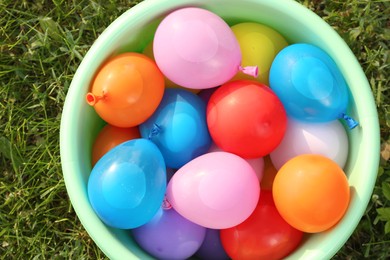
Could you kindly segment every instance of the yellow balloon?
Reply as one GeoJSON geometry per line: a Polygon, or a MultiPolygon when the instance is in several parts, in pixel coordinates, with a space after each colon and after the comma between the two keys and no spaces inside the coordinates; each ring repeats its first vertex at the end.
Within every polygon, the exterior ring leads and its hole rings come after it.
{"type": "Polygon", "coordinates": [[[257,79],[243,73],[237,73],[233,79],[233,80],[242,79],[254,79],[269,86],[269,70],[274,59],[278,52],[288,45],[287,41],[285,40],[283,36],[273,29],[264,25],[256,23],[242,23],[232,26],[231,28],[239,43],[242,55],[242,66],[253,66],[257,65],[259,74],[257,79]]]}
{"type": "MultiPolygon", "coordinates": [[[[170,80],[164,75],[165,85],[166,87],[171,88],[181,88],[189,91],[195,94],[199,93],[202,90],[200,89],[193,89],[185,88],[176,84],[170,80]]],[[[143,54],[147,56],[153,60],[156,60],[154,59],[153,48],[153,41],[147,45],[143,51],[143,54]]]]}

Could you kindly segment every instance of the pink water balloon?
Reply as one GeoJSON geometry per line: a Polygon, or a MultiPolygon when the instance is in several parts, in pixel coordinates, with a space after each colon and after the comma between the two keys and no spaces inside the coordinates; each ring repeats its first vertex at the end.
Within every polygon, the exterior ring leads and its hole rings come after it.
{"type": "Polygon", "coordinates": [[[194,89],[203,89],[215,87],[224,83],[229,80],[240,70],[247,74],[257,76],[258,72],[257,67],[241,67],[241,53],[239,44],[231,29],[222,18],[210,11],[199,8],[190,7],[176,10],[165,17],[159,25],[155,34],[153,45],[153,50],[156,62],[158,66],[165,76],[175,83],[181,86],[194,89]]]}
{"type": "Polygon", "coordinates": [[[349,148],[348,147],[348,137],[346,131],[341,123],[337,120],[324,123],[308,123],[295,120],[289,118],[285,135],[281,143],[270,155],[273,164],[278,170],[290,159],[298,155],[305,154],[317,154],[325,156],[337,163],[343,169],[347,160],[349,148]]]}
{"type": "MultiPolygon", "coordinates": [[[[261,158],[247,159],[245,159],[252,167],[254,169],[255,173],[259,180],[260,181],[261,181],[264,173],[264,161],[263,157],[259,157],[261,158]]],[[[224,151],[214,143],[213,142],[208,151],[209,152],[219,152],[224,151]]]]}
{"type": "Polygon", "coordinates": [[[182,167],[174,174],[167,187],[167,199],[172,207],[180,214],[191,221],[197,224],[208,228],[219,229],[228,228],[237,225],[247,219],[256,207],[260,194],[260,186],[256,175],[253,169],[245,160],[238,156],[227,152],[214,152],[205,154],[194,159],[182,167]]]}

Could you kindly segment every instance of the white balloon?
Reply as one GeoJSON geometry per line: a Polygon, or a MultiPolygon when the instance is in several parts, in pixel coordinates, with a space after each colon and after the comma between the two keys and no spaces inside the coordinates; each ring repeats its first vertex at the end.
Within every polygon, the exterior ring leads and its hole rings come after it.
{"type": "Polygon", "coordinates": [[[337,120],[324,123],[307,123],[294,120],[289,118],[285,135],[281,143],[270,155],[273,164],[278,171],[289,159],[291,159],[297,155],[306,154],[319,154],[327,157],[337,163],[342,169],[345,166],[348,155],[348,144],[349,146],[348,137],[346,131],[342,124],[337,120]]]}
{"type": "MultiPolygon", "coordinates": [[[[252,167],[253,168],[255,172],[257,177],[258,177],[259,181],[261,181],[263,176],[264,170],[264,161],[263,157],[259,157],[261,158],[247,159],[245,159],[252,167]]],[[[213,142],[208,151],[208,153],[215,152],[224,151],[214,143],[213,142]]]]}

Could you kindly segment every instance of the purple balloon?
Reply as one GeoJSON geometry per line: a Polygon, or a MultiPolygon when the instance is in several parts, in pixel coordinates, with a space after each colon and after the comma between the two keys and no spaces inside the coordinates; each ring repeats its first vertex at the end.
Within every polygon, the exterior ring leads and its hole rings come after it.
{"type": "Polygon", "coordinates": [[[175,169],[170,168],[166,168],[167,179],[167,183],[168,183],[176,171],[175,169]]]}
{"type": "Polygon", "coordinates": [[[191,222],[180,215],[173,209],[165,210],[161,208],[151,221],[140,227],[131,230],[134,238],[140,247],[153,256],[159,259],[186,259],[193,255],[200,247],[205,237],[206,232],[206,228],[191,222]]]}
{"type": "Polygon", "coordinates": [[[196,256],[202,259],[206,259],[221,260],[230,259],[226,252],[225,251],[220,240],[220,231],[217,229],[207,229],[205,238],[201,246],[197,252],[196,251],[196,256]]]}
{"type": "Polygon", "coordinates": [[[215,91],[215,90],[219,88],[217,87],[213,87],[215,88],[204,89],[199,92],[198,95],[203,101],[207,104],[211,96],[215,91]]]}

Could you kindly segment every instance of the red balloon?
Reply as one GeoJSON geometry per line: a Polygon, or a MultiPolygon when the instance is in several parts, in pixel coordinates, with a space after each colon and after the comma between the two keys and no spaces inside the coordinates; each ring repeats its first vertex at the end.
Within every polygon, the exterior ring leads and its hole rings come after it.
{"type": "Polygon", "coordinates": [[[234,227],[221,230],[220,233],[221,242],[227,254],[233,259],[265,259],[269,260],[274,259],[280,259],[285,257],[295,250],[302,240],[303,232],[296,229],[291,226],[281,217],[276,208],[273,200],[271,191],[262,191],[259,202],[255,210],[249,218],[242,223],[234,227]]]}
{"type": "Polygon", "coordinates": [[[215,91],[208,102],[207,113],[207,120],[209,131],[214,142],[225,151],[234,153],[244,158],[256,158],[265,156],[275,149],[281,141],[286,131],[287,119],[285,110],[281,102],[271,89],[265,85],[256,81],[246,80],[236,80],[223,85],[215,91]]]}

